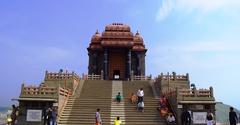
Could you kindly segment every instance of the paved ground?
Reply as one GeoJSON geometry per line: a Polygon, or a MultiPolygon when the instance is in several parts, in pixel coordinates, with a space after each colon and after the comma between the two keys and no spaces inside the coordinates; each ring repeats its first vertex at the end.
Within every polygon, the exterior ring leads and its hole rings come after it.
{"type": "MultiPolygon", "coordinates": [[[[228,125],[230,124],[224,123],[216,123],[216,125],[228,125]]],[[[236,124],[239,125],[240,125],[240,123],[236,124]]]]}

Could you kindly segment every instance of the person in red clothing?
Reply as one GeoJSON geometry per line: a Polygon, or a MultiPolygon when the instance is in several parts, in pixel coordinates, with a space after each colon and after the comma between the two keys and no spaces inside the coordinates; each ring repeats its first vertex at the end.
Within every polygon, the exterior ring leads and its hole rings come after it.
{"type": "Polygon", "coordinates": [[[167,100],[165,96],[164,95],[160,98],[159,102],[160,108],[166,108],[167,106],[167,100]]]}

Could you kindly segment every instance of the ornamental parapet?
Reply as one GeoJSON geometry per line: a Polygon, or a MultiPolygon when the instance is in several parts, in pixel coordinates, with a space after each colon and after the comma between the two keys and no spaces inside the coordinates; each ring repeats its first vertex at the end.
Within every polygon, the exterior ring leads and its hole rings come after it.
{"type": "Polygon", "coordinates": [[[132,75],[132,79],[131,77],[132,81],[151,81],[152,79],[151,74],[150,76],[140,75],[134,75],[133,77],[132,75]]]}
{"type": "Polygon", "coordinates": [[[160,73],[162,74],[157,77],[157,81],[162,81],[163,80],[168,81],[166,80],[173,81],[189,81],[189,74],[188,73],[185,75],[178,75],[174,72],[171,73],[173,74],[169,74],[169,73],[166,75],[165,75],[162,73],[160,73]]]}
{"type": "Polygon", "coordinates": [[[65,79],[73,79],[80,80],[80,77],[74,72],[73,71],[71,72],[65,71],[67,72],[50,72],[46,71],[45,74],[45,80],[53,80],[60,79],[58,80],[65,79]]]}
{"type": "Polygon", "coordinates": [[[72,94],[71,90],[66,89],[59,87],[51,87],[44,85],[44,83],[43,83],[41,84],[39,85],[41,86],[35,86],[31,85],[27,86],[24,84],[22,84],[21,93],[20,98],[30,97],[31,98],[49,98],[56,99],[60,96],[64,96],[67,97],[67,96],[72,94]]]}
{"type": "Polygon", "coordinates": [[[211,87],[208,89],[195,89],[197,88],[191,89],[183,89],[178,88],[175,90],[171,91],[167,93],[164,94],[168,96],[169,97],[173,97],[177,99],[179,101],[215,101],[215,99],[213,93],[213,88],[211,87]]]}

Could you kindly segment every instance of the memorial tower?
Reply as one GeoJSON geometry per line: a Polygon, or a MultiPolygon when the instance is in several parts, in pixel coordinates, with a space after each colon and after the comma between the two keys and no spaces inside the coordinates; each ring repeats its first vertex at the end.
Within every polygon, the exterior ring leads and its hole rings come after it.
{"type": "Polygon", "coordinates": [[[127,25],[119,23],[112,23],[114,24],[107,25],[102,33],[96,32],[92,37],[89,47],[87,48],[89,57],[88,74],[96,74],[100,75],[102,72],[104,75],[105,80],[111,79],[110,80],[116,79],[125,80],[130,79],[131,72],[134,75],[145,75],[145,57],[147,49],[145,47],[144,42],[142,37],[137,30],[136,34],[134,34],[131,31],[130,27],[127,25]]]}

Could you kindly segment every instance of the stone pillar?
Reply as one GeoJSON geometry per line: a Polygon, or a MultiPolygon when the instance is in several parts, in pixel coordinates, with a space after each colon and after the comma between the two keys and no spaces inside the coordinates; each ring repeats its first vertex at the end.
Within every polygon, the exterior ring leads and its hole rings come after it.
{"type": "Polygon", "coordinates": [[[180,88],[176,87],[176,99],[179,95],[179,89],[180,88]]]}
{"type": "Polygon", "coordinates": [[[130,76],[132,82],[134,79],[134,72],[135,71],[131,70],[131,73],[130,76]]]}
{"type": "Polygon", "coordinates": [[[172,72],[174,80],[176,80],[176,72],[172,72]]]}
{"type": "Polygon", "coordinates": [[[127,59],[128,57],[127,62],[127,78],[130,79],[131,79],[131,50],[130,49],[128,50],[127,59]]]}
{"type": "Polygon", "coordinates": [[[104,52],[104,80],[107,80],[108,78],[108,49],[105,49],[104,52]]]}
{"type": "Polygon", "coordinates": [[[141,67],[142,69],[141,65],[142,67],[141,62],[141,57],[140,53],[137,53],[137,59],[138,63],[137,68],[137,75],[142,75],[141,72],[141,67]]]}
{"type": "MultiPolygon", "coordinates": [[[[21,94],[25,93],[24,92],[24,89],[25,85],[26,84],[22,83],[21,88],[21,94]]],[[[41,90],[41,89],[40,88],[40,90],[41,90]]]]}
{"type": "Polygon", "coordinates": [[[198,92],[195,86],[193,89],[194,97],[197,97],[198,96],[198,92]]]}
{"type": "Polygon", "coordinates": [[[163,73],[161,73],[160,78],[161,81],[163,78],[163,73]]]}
{"type": "Polygon", "coordinates": [[[187,72],[186,77],[187,81],[189,81],[189,74],[187,72]]]}
{"type": "Polygon", "coordinates": [[[142,65],[141,68],[141,74],[145,76],[145,53],[142,53],[142,57],[141,60],[142,58],[142,62],[141,65],[142,65]]]}
{"type": "Polygon", "coordinates": [[[101,70],[101,74],[100,77],[101,75],[101,80],[104,80],[104,74],[103,70],[101,70]]]}
{"type": "Polygon", "coordinates": [[[92,52],[90,52],[88,53],[89,59],[88,70],[88,74],[92,74],[93,70],[93,57],[92,52]]]}
{"type": "Polygon", "coordinates": [[[93,55],[93,72],[91,73],[96,74],[97,74],[97,52],[94,52],[93,55]]]}
{"type": "Polygon", "coordinates": [[[213,91],[213,87],[212,86],[208,89],[210,89],[210,97],[214,97],[213,91]]]}

